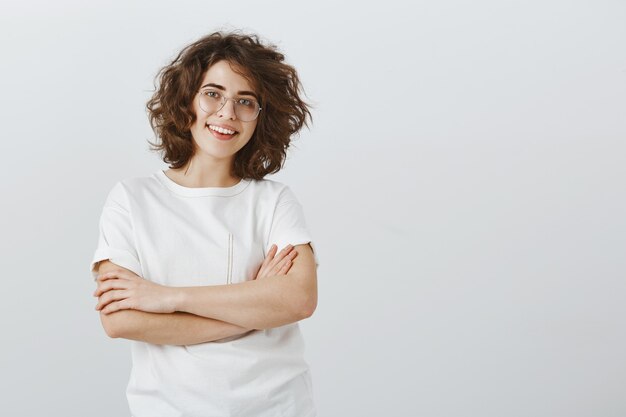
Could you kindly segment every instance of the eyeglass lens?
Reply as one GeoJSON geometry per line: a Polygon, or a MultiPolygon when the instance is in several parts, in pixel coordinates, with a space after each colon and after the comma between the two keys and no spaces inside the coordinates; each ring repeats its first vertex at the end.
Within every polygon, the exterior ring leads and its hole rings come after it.
{"type": "Polygon", "coordinates": [[[200,93],[200,101],[199,103],[202,110],[210,114],[212,114],[222,109],[228,100],[232,100],[234,103],[234,110],[237,118],[242,121],[250,121],[256,118],[260,110],[259,104],[255,100],[244,98],[227,99],[217,92],[213,91],[204,91],[200,93]]]}

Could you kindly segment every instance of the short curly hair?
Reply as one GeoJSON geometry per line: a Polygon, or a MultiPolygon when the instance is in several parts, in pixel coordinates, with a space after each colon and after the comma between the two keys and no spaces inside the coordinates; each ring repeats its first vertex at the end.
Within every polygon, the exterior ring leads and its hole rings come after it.
{"type": "Polygon", "coordinates": [[[164,162],[170,164],[170,168],[179,168],[187,164],[196,151],[190,129],[196,119],[193,108],[193,101],[208,68],[219,61],[226,60],[256,88],[262,109],[254,133],[250,140],[235,156],[231,175],[246,179],[262,179],[265,175],[276,173],[283,167],[292,136],[312,120],[311,106],[299,97],[303,89],[295,68],[285,63],[285,56],[272,44],[263,44],[258,35],[241,33],[236,31],[226,33],[218,31],[203,37],[182,49],[176,58],[168,65],[162,68],[155,78],[155,89],[153,95],[146,105],[151,128],[161,143],[150,143],[152,151],[160,151],[164,162]]]}

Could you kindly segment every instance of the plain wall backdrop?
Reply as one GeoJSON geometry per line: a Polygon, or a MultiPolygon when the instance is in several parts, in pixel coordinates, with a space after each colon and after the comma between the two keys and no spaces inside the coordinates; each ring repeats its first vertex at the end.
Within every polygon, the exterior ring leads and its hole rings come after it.
{"type": "Polygon", "coordinates": [[[98,220],[107,193],[116,181],[168,168],[146,143],[154,138],[144,111],[156,74],[183,46],[216,29],[244,29],[276,44],[300,73],[308,100],[314,105],[312,127],[294,140],[284,170],[270,178],[289,184],[301,202],[319,254],[319,302],[316,314],[301,323],[319,416],[625,417],[626,413],[626,34],[626,3],[619,1],[515,1],[345,2],[55,1],[0,2],[0,134],[2,149],[1,284],[0,411],[10,416],[129,416],[125,395],[130,369],[130,341],[108,338],[101,327],[88,266],[97,244],[98,220]]]}

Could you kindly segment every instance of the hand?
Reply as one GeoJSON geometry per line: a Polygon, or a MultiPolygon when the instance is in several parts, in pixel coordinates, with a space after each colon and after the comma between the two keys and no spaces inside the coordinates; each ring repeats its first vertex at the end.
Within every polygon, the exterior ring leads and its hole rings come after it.
{"type": "Polygon", "coordinates": [[[100,298],[95,310],[102,310],[102,313],[107,314],[120,310],[127,309],[141,310],[141,311],[157,313],[172,313],[176,311],[175,304],[175,290],[171,287],[160,285],[145,279],[127,270],[117,270],[100,275],[97,279],[98,286],[93,295],[100,298]]]}
{"type": "Polygon", "coordinates": [[[270,276],[281,275],[285,275],[291,267],[292,263],[291,261],[296,257],[297,253],[293,245],[289,244],[274,258],[277,250],[277,245],[273,244],[265,259],[256,275],[255,279],[262,279],[270,276]]]}

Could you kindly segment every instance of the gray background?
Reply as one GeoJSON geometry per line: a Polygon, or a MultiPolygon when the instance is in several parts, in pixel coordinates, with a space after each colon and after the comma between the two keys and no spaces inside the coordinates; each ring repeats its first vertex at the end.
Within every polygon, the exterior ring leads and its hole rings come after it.
{"type": "Polygon", "coordinates": [[[302,203],[320,257],[318,310],[302,323],[320,416],[626,416],[625,312],[626,179],[626,4],[621,1],[449,1],[408,3],[395,0],[373,3],[295,2],[86,2],[62,0],[0,3],[0,106],[2,155],[2,269],[0,409],[14,416],[128,416],[125,393],[130,367],[129,341],[106,337],[98,318],[88,266],[97,242],[97,223],[106,194],[119,178],[148,175],[166,166],[146,145],[152,135],[144,109],[156,72],[186,44],[216,29],[240,28],[258,33],[279,46],[300,73],[309,100],[315,105],[313,127],[296,139],[284,170],[271,178],[289,184],[302,203]]]}

